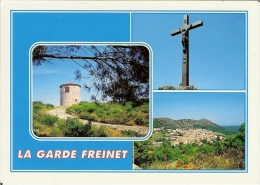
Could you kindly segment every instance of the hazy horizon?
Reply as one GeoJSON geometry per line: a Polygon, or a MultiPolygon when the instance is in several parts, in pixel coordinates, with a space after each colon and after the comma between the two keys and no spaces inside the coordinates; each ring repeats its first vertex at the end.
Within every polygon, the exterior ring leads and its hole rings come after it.
{"type": "Polygon", "coordinates": [[[176,120],[183,119],[189,119],[200,120],[201,118],[205,118],[218,125],[224,126],[231,125],[240,125],[245,122],[246,118],[245,99],[245,94],[238,92],[220,92],[206,92],[208,93],[200,92],[188,92],[190,93],[182,92],[176,92],[172,93],[164,92],[158,92],[154,93],[153,104],[153,117],[156,118],[160,117],[164,117],[176,120]]]}

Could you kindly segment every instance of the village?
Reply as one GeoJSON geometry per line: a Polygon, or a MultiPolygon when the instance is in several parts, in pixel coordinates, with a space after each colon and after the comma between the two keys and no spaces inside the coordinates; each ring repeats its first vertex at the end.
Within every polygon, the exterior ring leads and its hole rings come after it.
{"type": "MultiPolygon", "coordinates": [[[[211,144],[214,140],[218,139],[221,140],[225,139],[224,135],[221,135],[211,131],[204,129],[190,129],[186,130],[182,129],[166,129],[163,127],[159,128],[153,128],[154,134],[164,133],[166,137],[164,137],[164,139],[170,141],[171,145],[174,146],[178,146],[180,143],[187,144],[197,143],[200,147],[201,144],[202,146],[204,141],[211,142],[211,144]]],[[[162,144],[162,140],[154,139],[153,141],[153,145],[156,147],[160,146],[162,144]]]]}

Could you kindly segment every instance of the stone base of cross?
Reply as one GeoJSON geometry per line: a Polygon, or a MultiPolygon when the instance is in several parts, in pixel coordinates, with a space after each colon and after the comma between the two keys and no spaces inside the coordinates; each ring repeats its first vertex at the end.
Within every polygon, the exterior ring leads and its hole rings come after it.
{"type": "Polygon", "coordinates": [[[186,15],[184,17],[184,23],[183,27],[177,29],[171,32],[171,36],[174,36],[181,33],[182,35],[182,40],[181,40],[183,47],[182,56],[183,54],[182,61],[182,86],[189,86],[189,30],[199,27],[203,25],[203,23],[201,20],[191,24],[189,24],[189,17],[190,16],[186,15]]]}
{"type": "Polygon", "coordinates": [[[173,86],[168,85],[160,87],[159,88],[158,90],[196,90],[198,89],[193,86],[194,85],[190,86],[173,86]]]}

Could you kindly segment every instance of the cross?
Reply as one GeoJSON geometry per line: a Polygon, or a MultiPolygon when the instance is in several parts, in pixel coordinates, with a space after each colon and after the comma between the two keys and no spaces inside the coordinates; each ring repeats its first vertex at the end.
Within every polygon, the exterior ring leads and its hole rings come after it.
{"type": "Polygon", "coordinates": [[[184,15],[184,23],[183,27],[177,29],[171,32],[171,36],[174,36],[178,34],[182,33],[182,41],[183,49],[182,70],[182,86],[189,86],[189,30],[199,27],[203,25],[203,22],[200,20],[191,24],[189,24],[189,17],[188,15],[184,15]]]}

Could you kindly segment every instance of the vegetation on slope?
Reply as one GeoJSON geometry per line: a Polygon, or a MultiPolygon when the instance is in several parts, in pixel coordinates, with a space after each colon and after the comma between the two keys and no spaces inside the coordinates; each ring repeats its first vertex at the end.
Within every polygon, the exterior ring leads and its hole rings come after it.
{"type": "Polygon", "coordinates": [[[145,126],[149,126],[149,103],[142,103],[141,105],[137,106],[133,106],[132,102],[128,102],[124,104],[114,103],[104,103],[86,102],[82,102],[80,103],[72,106],[66,109],[66,112],[73,115],[77,116],[81,119],[89,120],[91,121],[112,124],[121,124],[131,126],[138,125],[145,126]]]}
{"type": "Polygon", "coordinates": [[[197,143],[187,144],[182,144],[182,143],[177,146],[172,146],[168,140],[164,140],[159,147],[155,147],[152,143],[153,137],[145,141],[134,142],[134,163],[142,168],[151,169],[245,169],[245,124],[242,124],[239,130],[239,133],[231,135],[226,136],[226,140],[216,140],[212,143],[208,142],[204,142],[204,144],[199,146],[197,143]]]}
{"type": "Polygon", "coordinates": [[[50,104],[44,104],[41,102],[33,102],[33,131],[36,136],[41,137],[140,137],[140,135],[133,131],[121,131],[111,128],[103,126],[99,127],[92,125],[90,120],[89,124],[84,124],[76,118],[64,120],[60,119],[56,116],[48,115],[47,111],[52,109],[55,107],[50,104]]]}
{"type": "Polygon", "coordinates": [[[225,128],[225,129],[230,131],[230,132],[234,134],[234,133],[238,133],[240,128],[240,126],[226,126],[222,127],[225,128]]]}

